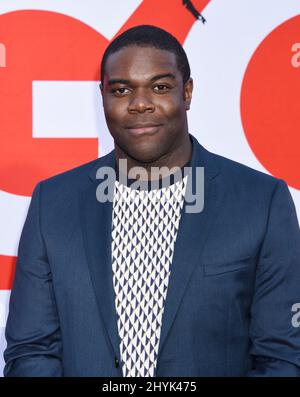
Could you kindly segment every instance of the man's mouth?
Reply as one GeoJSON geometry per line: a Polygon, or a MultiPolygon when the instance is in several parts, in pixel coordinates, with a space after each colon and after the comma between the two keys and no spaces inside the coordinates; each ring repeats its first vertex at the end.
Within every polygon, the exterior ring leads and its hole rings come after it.
{"type": "Polygon", "coordinates": [[[131,133],[135,135],[148,134],[152,134],[158,131],[158,130],[161,126],[161,124],[147,123],[140,123],[136,124],[126,127],[131,133]]]}

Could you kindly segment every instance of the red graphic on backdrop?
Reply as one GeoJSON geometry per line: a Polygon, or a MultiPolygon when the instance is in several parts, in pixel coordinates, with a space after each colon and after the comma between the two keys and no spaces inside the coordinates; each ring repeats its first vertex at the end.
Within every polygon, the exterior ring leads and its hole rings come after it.
{"type": "Polygon", "coordinates": [[[280,25],[268,35],[256,50],[247,68],[242,85],[241,98],[241,113],[244,130],[250,146],[261,164],[273,175],[283,179],[292,187],[300,190],[300,143],[299,126],[300,104],[300,68],[296,67],[296,57],[300,56],[293,50],[300,37],[300,16],[296,16],[280,25]]]}
{"type": "Polygon", "coordinates": [[[105,41],[103,37],[88,26],[75,19],[63,15],[40,11],[19,11],[0,15],[1,27],[1,40],[5,43],[6,51],[6,67],[0,70],[0,123],[1,127],[0,134],[1,143],[0,150],[0,189],[14,194],[30,196],[35,184],[40,180],[97,157],[98,151],[98,143],[96,138],[32,138],[32,80],[96,80],[98,76],[96,66],[105,41]]]}
{"type": "Polygon", "coordinates": [[[8,256],[4,255],[0,255],[0,265],[1,269],[0,274],[0,290],[7,290],[11,289],[15,272],[16,264],[16,257],[8,256]]]}
{"type": "MultiPolygon", "coordinates": [[[[109,41],[95,30],[77,19],[58,13],[34,10],[23,10],[0,15],[0,38],[6,49],[6,67],[0,69],[0,141],[0,190],[19,195],[30,196],[36,183],[41,180],[94,159],[98,157],[98,138],[32,138],[32,80],[79,81],[98,81],[100,74],[100,63],[101,57],[109,41]]],[[[195,20],[194,16],[182,6],[182,0],[173,0],[171,4],[169,0],[144,0],[122,27],[116,35],[133,26],[141,24],[152,24],[168,30],[183,44],[195,20]]],[[[0,255],[0,266],[4,269],[0,281],[0,289],[11,289],[16,258],[8,256],[0,255]]],[[[194,0],[193,4],[201,13],[210,0],[194,0]]]]}

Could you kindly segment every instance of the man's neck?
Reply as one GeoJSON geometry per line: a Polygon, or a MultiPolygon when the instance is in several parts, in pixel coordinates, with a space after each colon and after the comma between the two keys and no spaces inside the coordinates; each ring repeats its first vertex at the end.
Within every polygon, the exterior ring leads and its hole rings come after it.
{"type": "MultiPolygon", "coordinates": [[[[159,168],[164,167],[160,172],[159,177],[165,177],[173,173],[171,168],[181,168],[191,160],[192,154],[192,142],[190,138],[189,134],[187,134],[184,140],[177,149],[170,153],[168,153],[160,158],[152,162],[143,163],[138,161],[127,155],[119,148],[115,147],[115,152],[116,166],[118,171],[119,169],[120,160],[126,160],[126,171],[122,168],[121,170],[124,174],[129,173],[132,168],[137,167],[141,168],[146,171],[148,180],[153,180],[158,179],[158,175],[154,171],[153,167],[159,168]]],[[[140,179],[143,180],[144,179],[141,175],[140,179]]]]}

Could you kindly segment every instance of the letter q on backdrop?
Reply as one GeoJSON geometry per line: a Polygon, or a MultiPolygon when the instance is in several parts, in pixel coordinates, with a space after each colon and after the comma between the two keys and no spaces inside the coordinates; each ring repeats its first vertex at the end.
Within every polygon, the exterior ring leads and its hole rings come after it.
{"type": "Polygon", "coordinates": [[[19,240],[34,186],[38,181],[104,155],[113,148],[113,142],[106,127],[99,90],[100,60],[107,44],[119,33],[132,26],[145,23],[159,26],[168,30],[180,40],[188,55],[194,80],[194,93],[191,109],[188,113],[190,131],[209,150],[285,180],[288,184],[300,217],[300,140],[299,136],[300,88],[300,2],[296,0],[197,0],[191,1],[207,20],[205,24],[197,21],[183,5],[181,0],[101,0],[88,0],[84,2],[65,0],[30,1],[4,0],[0,4],[0,374],[3,367],[3,351],[6,345],[4,335],[10,292],[14,275],[19,240]]]}

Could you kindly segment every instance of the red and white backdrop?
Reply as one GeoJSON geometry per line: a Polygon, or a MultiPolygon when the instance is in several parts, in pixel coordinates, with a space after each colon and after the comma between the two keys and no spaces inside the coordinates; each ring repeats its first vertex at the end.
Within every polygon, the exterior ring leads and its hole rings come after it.
{"type": "Polygon", "coordinates": [[[4,363],[2,354],[6,344],[4,333],[20,235],[34,186],[40,180],[103,155],[113,148],[113,142],[106,127],[98,89],[100,59],[105,48],[115,35],[132,26],[145,23],[159,26],[172,32],[183,45],[189,57],[195,87],[191,109],[188,114],[190,130],[207,149],[283,179],[288,183],[300,219],[300,0],[193,0],[193,5],[208,20],[205,24],[195,19],[179,0],[39,0],[1,0],[0,5],[0,366],[1,375],[4,363]]]}

